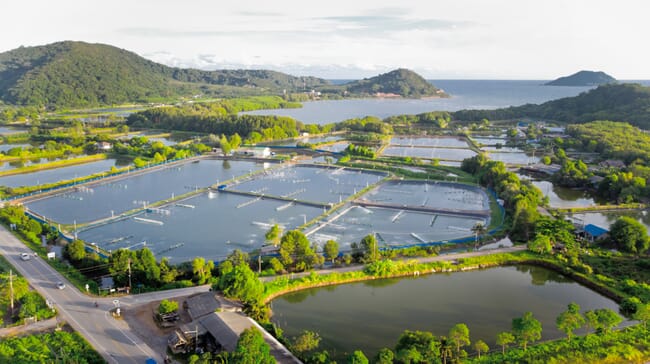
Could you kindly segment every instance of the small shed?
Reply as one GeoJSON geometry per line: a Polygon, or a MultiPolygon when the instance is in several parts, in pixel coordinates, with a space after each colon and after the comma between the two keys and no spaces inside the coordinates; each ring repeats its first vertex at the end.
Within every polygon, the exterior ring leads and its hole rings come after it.
{"type": "Polygon", "coordinates": [[[584,228],[584,234],[585,238],[591,242],[593,242],[609,233],[609,231],[608,230],[596,225],[592,224],[587,224],[584,228]]]}

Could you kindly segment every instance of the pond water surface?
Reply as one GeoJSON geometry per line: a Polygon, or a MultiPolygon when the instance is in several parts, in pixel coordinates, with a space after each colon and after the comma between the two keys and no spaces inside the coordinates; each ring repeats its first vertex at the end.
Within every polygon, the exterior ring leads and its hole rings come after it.
{"type": "Polygon", "coordinates": [[[272,302],[273,321],[281,327],[288,338],[306,330],[318,332],[322,338],[320,349],[327,349],[338,359],[357,349],[362,349],[368,358],[373,357],[379,349],[385,347],[394,348],[403,330],[420,330],[432,332],[436,335],[446,335],[451,327],[457,323],[465,323],[469,328],[472,342],[482,338],[491,347],[496,347],[495,340],[497,333],[511,330],[511,320],[530,310],[543,326],[542,340],[557,338],[564,336],[555,328],[555,318],[572,302],[578,303],[583,311],[601,308],[608,308],[618,311],[618,305],[613,301],[559,274],[543,268],[528,266],[517,266],[459,273],[426,275],[418,278],[387,279],[304,290],[279,297],[272,302]]]}

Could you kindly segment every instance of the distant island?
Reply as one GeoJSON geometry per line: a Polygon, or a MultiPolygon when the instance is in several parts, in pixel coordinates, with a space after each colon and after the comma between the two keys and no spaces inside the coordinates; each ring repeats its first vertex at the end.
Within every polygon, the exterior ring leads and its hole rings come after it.
{"type": "Polygon", "coordinates": [[[366,79],[355,81],[342,85],[346,91],[353,94],[368,95],[379,97],[405,97],[410,98],[433,97],[447,97],[448,95],[442,90],[437,88],[418,74],[408,69],[398,69],[390,72],[366,79]]]}
{"type": "Polygon", "coordinates": [[[550,101],[540,104],[533,104],[490,110],[462,110],[452,113],[453,117],[457,120],[478,122],[483,119],[494,120],[513,120],[521,118],[529,118],[547,120],[566,123],[584,123],[596,120],[624,121],[643,129],[650,129],[650,114],[646,110],[650,110],[650,88],[637,84],[619,83],[602,85],[573,97],[568,97],[550,101]]]}
{"type": "Polygon", "coordinates": [[[615,83],[618,81],[611,76],[603,72],[597,71],[587,71],[583,70],[569,76],[561,77],[555,80],[546,83],[543,85],[554,86],[596,86],[604,84],[615,83]]]}
{"type": "Polygon", "coordinates": [[[206,97],[233,97],[267,95],[279,95],[290,101],[326,98],[359,97],[407,97],[412,98],[446,96],[443,91],[438,89],[416,73],[405,69],[398,69],[372,78],[355,81],[342,85],[333,85],[328,81],[321,78],[306,76],[295,76],[271,70],[217,70],[211,71],[171,67],[148,60],[132,52],[108,45],[71,41],[64,41],[41,46],[17,48],[0,54],[0,104],[40,106],[55,109],[70,107],[87,107],[127,103],[160,102],[174,101],[181,97],[187,98],[206,97]]]}

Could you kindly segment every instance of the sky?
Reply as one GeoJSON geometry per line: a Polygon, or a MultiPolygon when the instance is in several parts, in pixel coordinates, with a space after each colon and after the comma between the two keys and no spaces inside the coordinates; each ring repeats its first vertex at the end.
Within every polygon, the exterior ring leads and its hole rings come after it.
{"type": "Polygon", "coordinates": [[[323,1],[251,0],[110,0],[14,0],[2,3],[3,18],[0,24],[0,53],[22,46],[41,45],[64,40],[73,40],[114,45],[166,65],[211,70],[228,68],[271,69],[298,75],[310,75],[332,79],[350,79],[368,77],[400,67],[411,69],[430,79],[552,79],[585,69],[603,71],[621,80],[650,80],[649,51],[650,28],[646,25],[650,7],[649,0],[395,0],[327,0],[323,1]]]}

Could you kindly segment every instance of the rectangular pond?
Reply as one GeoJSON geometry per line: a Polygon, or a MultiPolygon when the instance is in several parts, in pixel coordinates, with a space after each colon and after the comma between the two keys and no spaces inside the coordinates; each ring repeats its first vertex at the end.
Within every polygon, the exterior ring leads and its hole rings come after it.
{"type": "Polygon", "coordinates": [[[248,251],[263,246],[265,234],[273,224],[279,224],[286,230],[293,229],[323,213],[322,209],[300,205],[295,205],[285,208],[286,203],[267,199],[256,200],[249,197],[225,193],[210,192],[164,207],[156,213],[145,213],[125,220],[96,227],[79,233],[80,238],[109,250],[124,248],[141,249],[144,245],[151,249],[159,259],[164,256],[176,263],[189,261],[198,256],[214,260],[223,260],[234,249],[248,251]]]}
{"type": "Polygon", "coordinates": [[[487,222],[478,218],[460,217],[382,208],[369,208],[354,206],[345,211],[343,215],[330,222],[323,223],[317,228],[307,232],[310,240],[322,245],[328,240],[336,240],[344,250],[349,249],[351,243],[358,242],[368,234],[376,233],[380,247],[387,246],[399,246],[432,242],[446,241],[465,237],[472,236],[471,228],[478,222],[485,223],[487,222]]]}
{"type": "Polygon", "coordinates": [[[29,186],[52,183],[64,180],[70,180],[76,178],[102,172],[109,171],[111,167],[116,166],[117,159],[107,159],[103,160],[65,167],[15,175],[0,177],[0,185],[11,187],[29,186]]]}
{"type": "Polygon", "coordinates": [[[486,193],[478,187],[457,184],[434,182],[408,181],[391,181],[383,184],[364,195],[362,198],[370,201],[389,204],[413,206],[466,210],[489,210],[489,199],[486,193]]]}
{"type": "Polygon", "coordinates": [[[213,184],[263,168],[262,164],[252,162],[203,159],[197,161],[163,167],[143,173],[129,176],[108,182],[81,188],[25,204],[30,210],[47,217],[57,222],[66,224],[88,222],[118,214],[136,208],[189,192],[196,189],[207,187],[213,184]]]}
{"type": "Polygon", "coordinates": [[[34,146],[30,144],[0,144],[0,152],[2,152],[4,153],[10,150],[11,149],[17,148],[21,148],[25,149],[26,148],[30,148],[34,146]]]}
{"type": "Polygon", "coordinates": [[[27,132],[27,128],[16,127],[12,126],[3,126],[1,127],[0,128],[0,135],[9,135],[14,134],[27,132]]]}
{"type": "Polygon", "coordinates": [[[472,149],[455,149],[443,148],[421,147],[404,147],[390,146],[384,149],[383,154],[385,156],[410,157],[447,160],[458,161],[475,156],[476,154],[472,149]]]}
{"type": "Polygon", "coordinates": [[[493,160],[503,162],[507,164],[516,164],[520,165],[540,163],[541,157],[537,156],[533,157],[531,154],[530,156],[523,152],[489,152],[489,158],[493,160]]]}
{"type": "Polygon", "coordinates": [[[307,165],[300,165],[293,167],[287,167],[270,171],[256,176],[252,179],[239,183],[228,188],[236,191],[253,192],[266,195],[279,196],[300,200],[325,203],[337,203],[371,184],[375,183],[384,177],[385,173],[374,173],[342,168],[330,168],[307,165]]]}
{"type": "Polygon", "coordinates": [[[505,145],[509,141],[505,138],[497,137],[473,137],[472,135],[471,139],[477,143],[486,146],[494,146],[497,144],[505,145]]]}
{"type": "Polygon", "coordinates": [[[316,148],[319,150],[323,150],[335,153],[340,153],[344,151],[348,146],[351,143],[345,142],[338,142],[336,143],[319,146],[316,148]]]}
{"type": "Polygon", "coordinates": [[[410,146],[444,147],[469,148],[469,146],[465,138],[459,137],[418,137],[398,136],[394,136],[390,142],[391,145],[410,146]]]}
{"type": "MultiPolygon", "coordinates": [[[[566,336],[556,328],[555,320],[557,316],[566,309],[569,303],[574,302],[581,306],[582,311],[606,308],[618,311],[617,303],[555,272],[542,268],[530,266],[516,266],[458,273],[425,275],[417,278],[385,279],[303,290],[287,294],[274,299],[271,304],[273,322],[282,328],[285,337],[297,336],[304,330],[317,332],[322,339],[319,350],[328,350],[333,360],[344,362],[346,357],[355,350],[362,350],[368,358],[373,358],[382,347],[394,348],[404,330],[418,330],[431,332],[437,336],[447,335],[450,329],[457,323],[464,323],[468,326],[472,342],[483,340],[492,348],[499,348],[495,341],[498,333],[511,330],[512,319],[521,316],[529,310],[543,326],[542,340],[556,339],[566,336]]],[[[579,335],[585,330],[576,330],[579,335]]]]}

